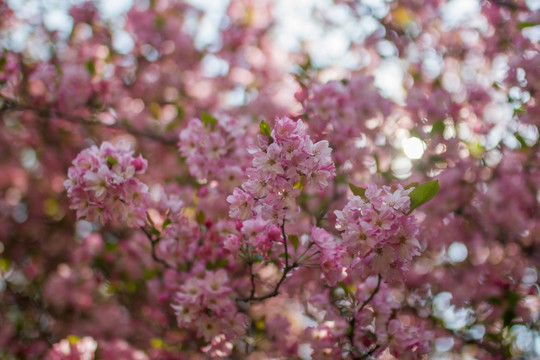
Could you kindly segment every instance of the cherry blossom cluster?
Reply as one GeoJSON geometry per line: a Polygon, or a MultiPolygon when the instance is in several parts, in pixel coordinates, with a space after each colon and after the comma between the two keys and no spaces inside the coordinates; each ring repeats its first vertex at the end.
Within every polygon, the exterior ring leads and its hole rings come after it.
{"type": "Polygon", "coordinates": [[[310,327],[306,329],[305,337],[310,344],[311,350],[310,354],[313,359],[318,360],[328,359],[337,360],[345,358],[343,348],[340,342],[341,339],[345,339],[347,335],[347,329],[348,325],[346,321],[335,314],[332,317],[329,312],[329,316],[322,323],[315,327],[310,327]]]}
{"type": "Polygon", "coordinates": [[[332,81],[322,84],[315,84],[309,88],[309,92],[301,92],[297,94],[297,98],[304,103],[306,113],[309,117],[310,123],[315,127],[314,131],[318,134],[324,134],[334,136],[345,136],[347,131],[332,132],[337,127],[344,127],[355,132],[368,130],[365,122],[372,119],[379,119],[388,115],[392,107],[392,103],[381,96],[379,92],[373,85],[373,78],[365,75],[356,75],[351,80],[332,81]]]}
{"type": "Polygon", "coordinates": [[[147,161],[140,156],[133,157],[134,152],[129,143],[121,141],[114,145],[108,142],[103,142],[100,147],[94,146],[84,150],[76,157],[68,171],[68,179],[64,184],[71,202],[71,208],[77,210],[77,217],[92,221],[125,223],[129,226],[134,227],[143,225],[145,221],[148,197],[148,187],[135,176],[144,173],[147,167],[147,161]]]}
{"type": "Polygon", "coordinates": [[[106,359],[121,359],[148,360],[149,358],[145,353],[132,347],[126,341],[118,339],[112,340],[101,340],[97,341],[93,338],[88,336],[81,338],[74,336],[70,336],[53,345],[45,357],[45,360],[83,360],[106,359]]]}
{"type": "Polygon", "coordinates": [[[203,268],[197,276],[189,277],[176,293],[173,305],[179,327],[195,331],[196,335],[209,343],[203,350],[213,356],[227,356],[234,346],[231,342],[244,333],[247,319],[245,315],[238,312],[234,301],[231,297],[233,291],[229,284],[229,279],[225,270],[209,271],[203,268]]]}
{"type": "Polygon", "coordinates": [[[251,246],[256,253],[264,254],[265,256],[272,247],[274,243],[282,241],[282,234],[280,228],[274,224],[270,224],[265,220],[259,217],[255,218],[249,219],[237,224],[237,226],[240,230],[240,234],[229,234],[223,245],[227,249],[232,253],[235,254],[241,249],[243,245],[251,246]]]}
{"type": "Polygon", "coordinates": [[[303,187],[307,191],[314,191],[324,189],[335,175],[335,169],[331,156],[332,149],[328,147],[328,142],[324,140],[315,143],[311,141],[304,124],[300,119],[296,122],[287,117],[276,119],[274,128],[271,132],[270,136],[263,134],[259,136],[259,147],[252,152],[253,158],[252,167],[246,170],[248,178],[243,184],[241,188],[235,188],[232,194],[226,199],[230,205],[230,218],[244,220],[259,217],[272,223],[281,225],[289,212],[295,213],[298,209],[296,199],[301,193],[303,187]]]}
{"type": "Polygon", "coordinates": [[[231,188],[238,185],[244,178],[245,166],[248,161],[245,149],[249,144],[250,137],[246,136],[246,123],[239,119],[227,116],[212,117],[204,112],[200,119],[193,119],[188,122],[187,127],[180,132],[178,145],[180,153],[185,158],[189,168],[190,174],[202,183],[215,180],[227,187],[231,188]]]}
{"type": "Polygon", "coordinates": [[[387,346],[392,355],[399,359],[419,359],[430,350],[429,343],[433,333],[424,330],[422,324],[413,324],[405,325],[397,314],[402,306],[392,294],[391,289],[383,282],[378,282],[377,276],[372,276],[357,286],[350,310],[354,319],[353,338],[353,346],[363,352],[367,352],[379,345],[375,353],[382,353],[387,346]]]}
{"type": "Polygon", "coordinates": [[[281,7],[271,0],[230,0],[220,11],[196,1],[138,1],[108,16],[92,0],[58,8],[44,0],[36,7],[0,0],[0,305],[0,339],[0,359],[159,360],[217,358],[246,359],[381,359],[455,358],[487,360],[538,359],[540,236],[540,138],[540,46],[538,39],[539,10],[534,0],[479,0],[472,11],[462,10],[458,1],[385,1],[383,7],[356,0],[331,0],[305,6],[305,15],[334,37],[347,36],[347,46],[322,60],[328,41],[308,38],[298,50],[282,46],[283,22],[281,7]],[[129,139],[153,166],[146,171],[146,161],[116,139],[129,139]],[[441,184],[434,200],[410,216],[430,198],[428,183],[441,184]],[[200,31],[209,20],[216,28],[211,40],[200,31]],[[348,198],[347,182],[370,184],[366,189],[349,186],[354,195],[348,198]],[[413,188],[387,185],[414,181],[422,184],[413,188]],[[52,13],[65,19],[60,26],[48,20],[52,13]],[[86,220],[73,222],[70,205],[86,220]],[[350,33],[350,24],[369,22],[350,33]],[[80,153],[81,144],[99,144],[80,153]],[[457,12],[464,16],[439,16],[457,12]],[[115,226],[97,226],[96,221],[115,226]]]}
{"type": "MultiPolygon", "coordinates": [[[[327,139],[335,150],[334,158],[337,164],[342,165],[347,162],[355,164],[356,168],[362,166],[365,161],[371,157],[374,151],[373,143],[375,139],[372,135],[379,124],[392,113],[394,106],[392,102],[382,96],[378,90],[373,84],[373,77],[357,74],[350,79],[339,81],[330,81],[322,84],[317,83],[297,93],[296,97],[302,104],[309,123],[310,128],[316,139],[327,139]]],[[[340,171],[350,172],[350,167],[340,167],[340,171]]]]}
{"type": "Polygon", "coordinates": [[[53,345],[52,349],[47,354],[45,358],[47,360],[93,360],[95,357],[95,353],[98,344],[92,337],[84,337],[81,339],[74,337],[64,339],[53,345]]]}
{"type": "Polygon", "coordinates": [[[347,205],[340,211],[334,211],[337,218],[336,229],[342,232],[341,240],[337,241],[323,230],[315,229],[312,237],[321,253],[321,265],[323,273],[329,284],[334,284],[347,276],[357,279],[364,279],[369,276],[379,274],[388,280],[399,280],[403,278],[403,272],[407,270],[408,265],[413,257],[420,254],[420,244],[417,238],[419,227],[414,217],[406,215],[409,210],[410,202],[409,194],[413,189],[404,189],[400,184],[394,187],[384,186],[380,190],[374,183],[370,183],[363,196],[353,195],[349,197],[347,205]]]}
{"type": "Polygon", "coordinates": [[[421,359],[423,355],[429,352],[433,334],[429,331],[425,331],[422,323],[411,323],[405,324],[400,318],[401,303],[393,296],[391,290],[386,283],[376,276],[370,276],[364,281],[353,286],[338,287],[331,296],[329,292],[313,296],[310,302],[312,306],[326,313],[317,327],[307,328],[307,337],[313,351],[312,355],[314,359],[345,359],[348,355],[353,358],[362,357],[366,358],[370,355],[376,356],[382,354],[387,348],[393,356],[399,359],[421,359]],[[333,306],[325,299],[329,296],[333,297],[333,306]]]}
{"type": "Polygon", "coordinates": [[[164,217],[158,216],[162,222],[154,225],[161,229],[160,234],[159,241],[156,245],[156,253],[159,258],[170,264],[177,264],[175,265],[185,264],[193,259],[199,246],[197,241],[201,236],[199,226],[194,219],[186,217],[183,212],[185,204],[177,195],[168,193],[162,193],[160,201],[154,204],[154,209],[162,213],[164,217]]]}

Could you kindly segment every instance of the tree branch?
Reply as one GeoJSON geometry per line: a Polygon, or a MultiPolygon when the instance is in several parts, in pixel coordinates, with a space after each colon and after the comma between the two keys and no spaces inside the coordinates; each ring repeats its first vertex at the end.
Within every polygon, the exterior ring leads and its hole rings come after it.
{"type": "Polygon", "coordinates": [[[362,355],[359,357],[353,358],[356,360],[361,360],[366,359],[374,353],[374,352],[381,346],[377,344],[377,345],[366,353],[362,355]]]}
{"type": "Polygon", "coordinates": [[[518,10],[524,11],[528,11],[529,9],[526,7],[516,4],[512,1],[504,0],[491,0],[491,2],[495,4],[500,6],[505,7],[513,11],[518,10]]]}
{"type": "Polygon", "coordinates": [[[286,268],[290,267],[289,266],[289,263],[288,258],[289,258],[288,254],[288,250],[287,239],[285,232],[285,221],[284,219],[281,226],[281,230],[284,246],[285,260],[286,268]]]}
{"type": "Polygon", "coordinates": [[[0,115],[6,111],[31,111],[41,117],[53,117],[72,123],[79,124],[85,126],[99,126],[112,129],[116,129],[125,131],[137,137],[143,137],[163,144],[168,146],[172,146],[176,147],[177,141],[176,139],[165,137],[157,133],[147,130],[138,129],[128,124],[124,123],[105,124],[101,122],[87,119],[82,116],[70,114],[54,110],[43,108],[39,108],[23,104],[9,98],[0,95],[0,99],[4,99],[4,103],[0,105],[0,115]]]}
{"type": "Polygon", "coordinates": [[[169,269],[176,270],[175,268],[164,260],[158,257],[156,253],[156,246],[159,242],[161,238],[154,239],[152,235],[148,230],[143,227],[141,227],[141,229],[145,234],[150,242],[151,246],[151,253],[153,260],[161,264],[165,267],[169,269]]]}
{"type": "MultiPolygon", "coordinates": [[[[368,298],[362,303],[357,312],[361,312],[374,297],[378,292],[380,288],[381,280],[381,276],[382,275],[378,274],[378,280],[377,284],[375,288],[368,298]]],[[[356,320],[353,314],[353,316],[349,323],[350,329],[348,336],[350,342],[352,347],[352,351],[354,351],[354,336],[356,320]]],[[[370,355],[375,351],[376,351],[379,346],[378,344],[376,347],[360,357],[354,359],[362,359],[366,358],[370,355]]]]}
{"type": "Polygon", "coordinates": [[[238,301],[262,301],[269,298],[279,295],[279,289],[281,285],[285,279],[288,273],[295,268],[298,267],[298,264],[294,263],[293,264],[285,268],[283,272],[281,277],[278,282],[275,286],[273,290],[265,295],[257,297],[253,296],[251,296],[247,298],[240,298],[236,300],[238,301]]]}
{"type": "Polygon", "coordinates": [[[252,286],[250,294],[250,298],[253,298],[255,294],[256,289],[255,280],[255,275],[253,272],[253,264],[250,260],[249,264],[249,268],[251,285],[252,286]]]}
{"type": "Polygon", "coordinates": [[[237,301],[262,301],[275,296],[279,295],[279,289],[281,285],[284,281],[290,271],[299,266],[297,262],[293,262],[293,263],[289,265],[288,256],[287,238],[285,232],[284,226],[286,225],[284,220],[281,226],[282,233],[282,237],[284,242],[285,262],[285,267],[283,271],[282,275],[272,291],[271,291],[265,295],[256,297],[255,294],[255,282],[254,278],[255,276],[252,271],[252,264],[249,265],[250,271],[250,276],[252,288],[249,297],[243,298],[238,298],[237,301]]]}
{"type": "Polygon", "coordinates": [[[381,276],[382,275],[378,274],[378,280],[376,288],[374,290],[368,298],[362,304],[357,312],[358,312],[362,311],[365,307],[373,298],[378,292],[380,288],[381,280],[381,276]]]}

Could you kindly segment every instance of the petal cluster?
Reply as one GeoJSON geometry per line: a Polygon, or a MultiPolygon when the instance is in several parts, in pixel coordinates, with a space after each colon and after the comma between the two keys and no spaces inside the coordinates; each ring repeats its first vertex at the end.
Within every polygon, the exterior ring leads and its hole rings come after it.
{"type": "MultiPolygon", "coordinates": [[[[187,127],[180,132],[178,145],[180,154],[186,159],[190,174],[196,178],[200,183],[216,180],[231,187],[236,186],[243,180],[245,168],[249,160],[245,151],[249,137],[246,137],[246,123],[238,119],[227,116],[219,116],[219,118],[212,118],[213,123],[204,123],[199,119],[193,119],[189,121],[187,127]]],[[[211,117],[207,113],[205,117],[211,117]]]]}
{"type": "Polygon", "coordinates": [[[175,312],[179,327],[190,329],[196,332],[197,336],[205,339],[210,344],[205,351],[226,354],[228,349],[232,349],[231,341],[244,333],[246,325],[246,319],[245,315],[238,313],[234,300],[230,297],[233,291],[230,286],[227,274],[223,269],[216,271],[206,271],[198,276],[192,276],[182,285],[175,296],[175,300],[172,306],[175,312]]]}
{"type": "Polygon", "coordinates": [[[140,156],[133,157],[134,152],[128,143],[121,141],[115,145],[105,141],[100,147],[94,146],[84,150],[76,157],[68,171],[68,179],[64,183],[68,196],[71,200],[71,208],[77,210],[77,217],[92,221],[125,223],[129,226],[134,227],[143,225],[145,221],[148,198],[148,186],[139,180],[135,175],[145,173],[147,166],[147,161],[140,156]]]}
{"type": "Polygon", "coordinates": [[[334,211],[337,218],[336,229],[342,232],[341,239],[337,240],[323,230],[315,228],[312,232],[312,237],[321,254],[321,265],[322,271],[328,283],[332,285],[348,276],[363,279],[371,275],[379,274],[388,280],[400,280],[412,258],[420,253],[420,245],[417,237],[419,230],[415,217],[406,215],[410,206],[410,199],[408,195],[413,189],[405,189],[400,185],[394,187],[384,186],[380,189],[373,183],[367,187],[364,196],[351,195],[347,204],[341,211],[334,211]]]}
{"type": "Polygon", "coordinates": [[[248,179],[227,198],[230,205],[230,216],[235,219],[244,220],[254,217],[260,216],[264,219],[280,225],[286,217],[287,212],[297,212],[296,198],[301,194],[302,188],[308,191],[315,191],[323,189],[328,186],[328,182],[335,176],[335,168],[331,156],[331,149],[326,141],[312,142],[305,126],[301,120],[296,122],[287,117],[276,119],[270,138],[264,135],[259,135],[259,147],[253,151],[252,167],[247,169],[248,179]]]}

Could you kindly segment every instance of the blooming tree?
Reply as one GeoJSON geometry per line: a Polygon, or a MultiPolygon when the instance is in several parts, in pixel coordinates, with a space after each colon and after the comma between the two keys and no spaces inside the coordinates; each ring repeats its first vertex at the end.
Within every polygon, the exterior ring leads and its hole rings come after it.
{"type": "Polygon", "coordinates": [[[51,5],[0,0],[0,336],[0,359],[331,359],[534,359],[540,355],[538,263],[540,258],[540,202],[539,99],[540,83],[539,8],[536,1],[484,0],[480,1],[412,0],[305,2],[306,25],[337,36],[346,45],[340,54],[321,54],[325,39],[290,33],[282,1],[231,0],[216,17],[217,2],[206,8],[195,1],[134,1],[126,11],[111,18],[98,2],[66,2],[64,12],[51,5]],[[215,35],[212,40],[203,40],[209,25],[215,35]]]}

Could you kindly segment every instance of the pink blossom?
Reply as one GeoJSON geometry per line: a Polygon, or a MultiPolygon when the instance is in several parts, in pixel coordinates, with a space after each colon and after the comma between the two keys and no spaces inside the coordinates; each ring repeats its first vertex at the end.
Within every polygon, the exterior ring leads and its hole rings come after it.
{"type": "Polygon", "coordinates": [[[47,354],[45,358],[48,360],[93,360],[95,357],[95,352],[97,347],[97,343],[92,337],[84,337],[80,339],[74,336],[67,339],[63,339],[58,343],[54,344],[51,350],[47,354]]]}
{"type": "Polygon", "coordinates": [[[227,202],[231,205],[229,215],[231,218],[244,220],[250,218],[252,215],[252,208],[254,203],[254,199],[246,192],[239,189],[238,187],[233,190],[233,194],[227,197],[227,202]]]}

